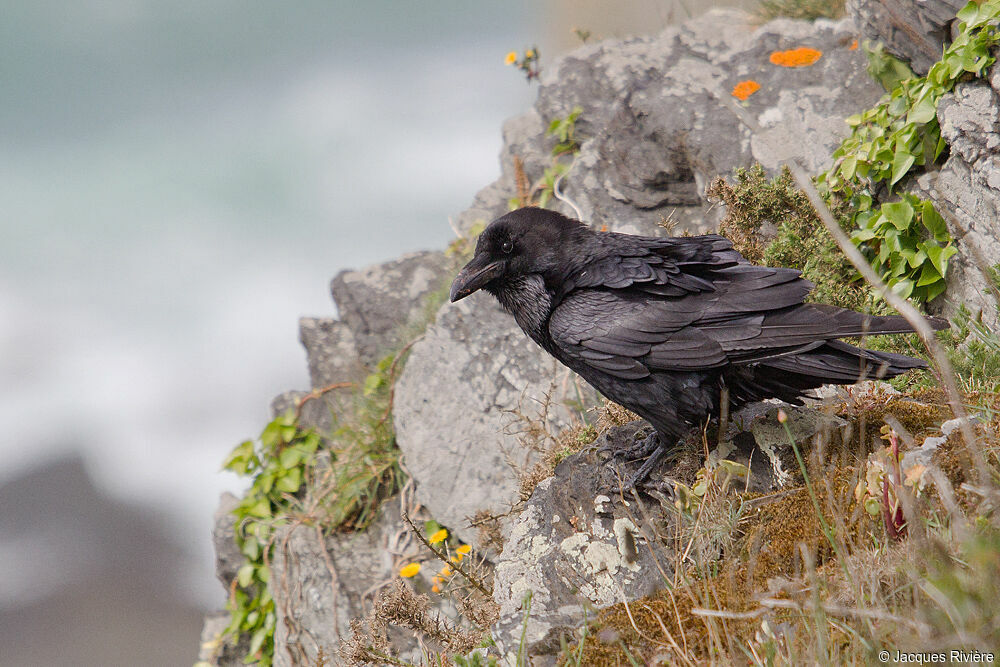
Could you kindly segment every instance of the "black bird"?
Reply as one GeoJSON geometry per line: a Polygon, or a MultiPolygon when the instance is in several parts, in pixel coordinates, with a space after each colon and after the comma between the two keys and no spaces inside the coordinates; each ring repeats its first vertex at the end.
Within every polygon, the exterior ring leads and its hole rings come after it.
{"type": "MultiPolygon", "coordinates": [[[[662,238],[593,231],[582,223],[546,209],[521,208],[496,219],[479,236],[474,257],[458,274],[449,293],[453,302],[482,289],[494,295],[530,338],[608,397],[650,421],[656,432],[628,454],[651,455],[627,486],[637,485],[688,430],[719,414],[724,389],[733,407],[773,397],[797,405],[808,390],[827,384],[851,384],[867,377],[889,378],[926,365],[924,361],[899,354],[866,350],[836,339],[843,337],[911,332],[911,327],[901,316],[871,316],[838,307],[802,302],[813,286],[794,269],[753,266],[720,235],[662,238]]],[[[934,328],[946,327],[946,321],[928,318],[934,328]]]]}

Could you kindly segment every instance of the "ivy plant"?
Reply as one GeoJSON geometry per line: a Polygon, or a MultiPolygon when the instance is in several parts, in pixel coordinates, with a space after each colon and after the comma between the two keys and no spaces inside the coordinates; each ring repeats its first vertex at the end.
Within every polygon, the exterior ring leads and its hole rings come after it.
{"type": "Polygon", "coordinates": [[[936,115],[940,99],[965,75],[981,76],[995,60],[991,50],[1000,40],[1000,0],[985,0],[981,3],[971,2],[958,13],[959,33],[926,75],[903,80],[873,108],[848,118],[852,131],[835,152],[833,168],[819,177],[819,184],[824,191],[851,201],[856,210],[853,240],[867,255],[886,282],[898,292],[918,301],[929,300],[943,291],[948,258],[956,252],[943,221],[930,202],[907,194],[880,206],[872,203],[882,186],[888,195],[882,199],[894,199],[896,186],[916,168],[928,165],[939,159],[945,147],[936,115]]]}
{"type": "Polygon", "coordinates": [[[272,420],[263,430],[258,440],[246,440],[235,448],[223,464],[225,469],[252,478],[251,486],[233,512],[235,519],[235,541],[245,559],[231,587],[231,594],[227,607],[231,614],[231,621],[226,630],[226,635],[249,638],[249,646],[244,661],[268,667],[272,664],[274,630],[276,621],[274,601],[268,588],[274,531],[286,522],[304,480],[307,467],[311,462],[321,440],[316,432],[298,425],[294,413],[289,412],[272,420]]]}
{"type": "Polygon", "coordinates": [[[852,241],[863,249],[872,265],[877,269],[890,287],[901,296],[919,301],[930,301],[944,290],[948,259],[958,251],[950,242],[950,237],[945,223],[930,201],[922,200],[911,194],[903,194],[898,202],[886,203],[874,209],[861,203],[862,209],[855,218],[858,226],[851,235],[852,241]]]}

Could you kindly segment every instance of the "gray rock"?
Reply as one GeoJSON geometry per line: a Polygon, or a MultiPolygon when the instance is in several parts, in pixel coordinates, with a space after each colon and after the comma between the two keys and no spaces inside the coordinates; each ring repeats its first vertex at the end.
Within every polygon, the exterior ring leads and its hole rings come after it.
{"type": "Polygon", "coordinates": [[[1000,325],[997,302],[989,286],[988,280],[978,265],[981,260],[988,267],[1000,263],[1000,178],[1000,126],[997,119],[1000,106],[1000,69],[994,66],[989,83],[981,81],[958,84],[954,91],[943,97],[937,110],[942,135],[950,146],[949,157],[940,170],[922,175],[916,182],[921,195],[930,198],[947,221],[958,252],[949,262],[947,291],[935,305],[943,315],[950,317],[964,304],[973,313],[981,312],[987,326],[995,327],[1000,325]]]}
{"type": "MultiPolygon", "coordinates": [[[[276,534],[271,583],[277,618],[274,661],[276,666],[314,665],[319,648],[335,663],[340,642],[350,636],[350,620],[364,617],[367,607],[381,586],[388,584],[396,574],[393,570],[396,544],[402,527],[397,503],[387,503],[378,520],[363,532],[337,534],[323,538],[315,525],[302,523],[280,529],[276,534]]],[[[416,639],[399,635],[391,637],[397,655],[405,655],[416,647],[416,639]]]]}
{"type": "Polygon", "coordinates": [[[950,39],[950,27],[958,11],[967,3],[963,0],[847,0],[846,6],[847,12],[865,39],[882,42],[888,52],[909,63],[914,72],[920,75],[926,74],[932,64],[940,59],[943,48],[950,39]]]}
{"type": "Polygon", "coordinates": [[[717,10],[651,38],[606,42],[581,48],[558,61],[544,74],[536,108],[545,123],[566,115],[576,104],[583,108],[576,135],[584,141],[564,188],[587,222],[633,233],[656,233],[658,223],[671,219],[679,229],[706,231],[714,221],[706,215],[703,192],[710,179],[757,160],[772,172],[789,158],[801,158],[812,172],[829,166],[831,152],[848,131],[842,119],[877,100],[882,91],[866,76],[864,54],[847,49],[853,37],[850,21],[805,23],[781,19],[751,31],[746,13],[717,10]],[[744,105],[763,128],[756,136],[742,126],[727,104],[735,84],[750,78],[762,86],[744,105]],[[771,52],[805,45],[823,51],[815,66],[782,68],[768,62],[771,52]]]}
{"type": "MultiPolygon", "coordinates": [[[[616,483],[611,466],[602,464],[592,451],[572,456],[557,466],[555,475],[541,482],[522,511],[504,525],[504,549],[497,562],[494,581],[494,600],[500,607],[500,620],[490,629],[500,651],[512,665],[523,635],[532,664],[546,664],[542,656],[558,653],[562,637],[567,639],[587,614],[592,617],[594,609],[650,594],[672,577],[673,553],[656,538],[656,531],[645,525],[636,505],[613,500],[607,491],[616,483]],[[530,615],[527,607],[530,594],[530,615]]],[[[628,440],[644,425],[640,421],[610,430],[606,437],[628,440]]],[[[670,531],[670,526],[656,526],[662,535],[670,531]]],[[[673,517],[657,515],[670,525],[673,517]]]]}
{"type": "MultiPolygon", "coordinates": [[[[557,466],[553,476],[539,483],[522,510],[504,524],[504,548],[496,563],[493,600],[500,606],[500,619],[491,629],[499,650],[512,661],[523,635],[534,664],[547,664],[560,648],[560,639],[569,637],[594,610],[650,594],[671,580],[678,555],[674,550],[678,513],[642,496],[638,500],[609,491],[633,474],[641,462],[611,462],[596,453],[596,448],[624,449],[650,432],[648,422],[637,421],[607,430],[589,449],[569,457],[557,466]],[[526,603],[530,593],[530,615],[526,603]]],[[[711,452],[709,466],[724,458],[746,465],[751,477],[733,487],[766,494],[800,482],[799,468],[784,427],[777,421],[778,409],[784,409],[792,439],[806,451],[817,436],[836,442],[847,422],[817,410],[774,403],[751,404],[736,414],[727,432],[727,442],[711,452]]],[[[674,479],[693,486],[695,472],[705,464],[699,441],[683,443],[651,473],[650,480],[674,479]]],[[[718,557],[714,550],[707,558],[718,557]]]]}
{"type": "Polygon", "coordinates": [[[224,589],[228,590],[244,560],[243,556],[235,542],[235,518],[233,512],[241,501],[230,493],[226,492],[221,494],[219,504],[214,517],[214,525],[212,533],[213,542],[216,558],[215,566],[216,576],[222,584],[224,589]]]}
{"type": "Polygon", "coordinates": [[[347,324],[336,319],[302,317],[299,322],[299,330],[300,342],[306,350],[311,386],[315,388],[321,388],[335,383],[355,381],[364,376],[364,370],[360,362],[353,332],[347,324]]]}
{"type": "Polygon", "coordinates": [[[223,634],[230,622],[230,616],[226,611],[206,615],[201,634],[197,663],[206,663],[215,667],[221,665],[237,665],[242,664],[241,654],[236,652],[236,647],[228,646],[223,639],[223,634]]]}
{"type": "Polygon", "coordinates": [[[475,533],[466,520],[482,508],[502,514],[517,500],[517,476],[505,459],[509,458],[520,465],[528,466],[534,457],[519,444],[517,430],[522,427],[511,411],[519,408],[528,417],[544,422],[552,434],[571,424],[571,415],[564,402],[578,400],[576,378],[530,340],[488,294],[477,294],[457,303],[446,305],[422,339],[414,347],[396,387],[393,414],[398,445],[403,452],[405,466],[417,483],[417,498],[439,522],[451,528],[466,542],[474,542],[475,533]],[[543,416],[541,406],[547,393],[551,394],[552,408],[543,416]]]}
{"type": "MultiPolygon", "coordinates": [[[[405,255],[397,260],[355,271],[343,271],[332,280],[331,289],[341,320],[353,334],[354,342],[361,361],[368,366],[374,366],[382,356],[393,351],[403,343],[407,325],[415,325],[425,314],[424,296],[444,287],[451,264],[442,252],[420,252],[405,255]]],[[[339,333],[337,339],[331,343],[337,345],[347,344],[339,333]]]]}

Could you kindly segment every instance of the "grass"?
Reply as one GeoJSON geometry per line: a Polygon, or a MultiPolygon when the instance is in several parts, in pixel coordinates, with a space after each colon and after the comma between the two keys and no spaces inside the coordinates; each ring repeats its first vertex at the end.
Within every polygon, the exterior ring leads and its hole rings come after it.
{"type": "MultiPolygon", "coordinates": [[[[964,491],[970,461],[956,432],[936,452],[933,465],[943,476],[917,491],[907,488],[907,538],[891,539],[880,516],[865,511],[866,496],[857,489],[873,468],[868,460],[853,455],[855,441],[838,451],[812,448],[803,461],[813,493],[804,485],[768,497],[739,494],[706,493],[698,520],[688,516],[693,537],[713,531],[712,523],[736,521],[733,547],[716,553],[695,549],[673,564],[680,581],[645,598],[603,609],[577,642],[566,647],[559,659],[561,665],[692,664],[867,664],[875,661],[879,650],[988,650],[1000,644],[1000,584],[995,574],[1000,566],[1000,524],[995,513],[1000,475],[998,421],[980,426],[981,443],[990,462],[990,490],[964,491]],[[950,508],[944,496],[956,492],[959,503],[950,508]]],[[[854,433],[879,433],[858,428],[859,421],[881,424],[886,415],[897,415],[917,434],[935,433],[944,414],[931,395],[886,399],[875,392],[837,409],[855,425],[854,433]]],[[[923,438],[919,435],[910,445],[916,447],[923,438]]]]}

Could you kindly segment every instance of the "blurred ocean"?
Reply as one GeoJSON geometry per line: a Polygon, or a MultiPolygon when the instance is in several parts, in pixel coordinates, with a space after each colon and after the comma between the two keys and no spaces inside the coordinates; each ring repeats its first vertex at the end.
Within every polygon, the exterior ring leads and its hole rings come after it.
{"type": "Polygon", "coordinates": [[[507,50],[530,44],[534,33],[525,3],[257,2],[237,1],[156,3],[133,0],[8,3],[0,27],[0,203],[0,484],[48,460],[78,451],[101,488],[120,498],[154,506],[169,517],[175,534],[197,562],[190,590],[202,604],[217,604],[223,595],[210,573],[209,522],[220,491],[239,484],[217,471],[226,451],[264,425],[271,397],[288,388],[308,388],[304,354],[297,341],[298,316],[335,314],[326,286],[337,271],[391,258],[408,250],[443,247],[453,236],[446,219],[466,207],[475,191],[496,177],[501,120],[528,107],[534,92],[502,60],[507,50]]]}
{"type": "MultiPolygon", "coordinates": [[[[218,470],[233,445],[260,432],[274,394],[308,385],[304,353],[297,342],[297,319],[303,315],[333,316],[327,283],[339,271],[393,258],[406,251],[444,247],[453,236],[446,219],[467,207],[476,191],[497,177],[501,122],[531,106],[536,90],[502,60],[507,51],[539,45],[544,62],[571,42],[570,27],[598,28],[609,11],[597,2],[413,2],[314,0],[280,3],[253,0],[100,0],[73,2],[4,2],[0,30],[0,451],[0,488],[8,485],[0,520],[0,611],[9,611],[50,598],[108,555],[99,517],[84,512],[38,527],[40,499],[60,494],[59,484],[83,485],[76,468],[92,478],[102,499],[138,510],[144,536],[159,529],[178,551],[180,600],[194,608],[220,607],[224,593],[212,575],[211,520],[221,490],[240,490],[238,480],[218,470]],[[59,476],[45,476],[58,459],[59,476]]],[[[629,2],[648,33],[685,14],[670,2],[629,2]]]]}

